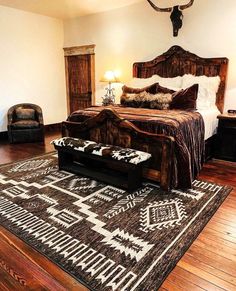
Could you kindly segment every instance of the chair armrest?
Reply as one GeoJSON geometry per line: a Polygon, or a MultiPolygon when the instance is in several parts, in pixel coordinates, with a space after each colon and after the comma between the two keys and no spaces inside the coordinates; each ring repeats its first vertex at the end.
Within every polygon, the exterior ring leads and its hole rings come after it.
{"type": "Polygon", "coordinates": [[[42,126],[44,124],[43,120],[43,116],[42,112],[37,112],[36,110],[37,118],[38,116],[38,121],[42,126]]]}
{"type": "Polygon", "coordinates": [[[15,108],[11,108],[8,110],[7,117],[8,121],[8,125],[11,125],[13,122],[13,117],[15,108]]]}

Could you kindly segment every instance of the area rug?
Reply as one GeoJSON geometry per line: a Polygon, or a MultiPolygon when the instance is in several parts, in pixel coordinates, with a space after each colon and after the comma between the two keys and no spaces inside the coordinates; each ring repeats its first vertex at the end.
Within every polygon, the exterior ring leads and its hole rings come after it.
{"type": "Polygon", "coordinates": [[[203,181],[194,180],[192,189],[185,191],[174,190],[167,194],[160,189],[158,185],[146,182],[139,190],[129,193],[125,191],[82,176],[74,175],[64,171],[58,171],[56,154],[54,153],[0,167],[0,223],[4,227],[51,260],[92,290],[106,291],[111,290],[157,290],[165,278],[197,236],[229,193],[231,188],[203,181]]]}

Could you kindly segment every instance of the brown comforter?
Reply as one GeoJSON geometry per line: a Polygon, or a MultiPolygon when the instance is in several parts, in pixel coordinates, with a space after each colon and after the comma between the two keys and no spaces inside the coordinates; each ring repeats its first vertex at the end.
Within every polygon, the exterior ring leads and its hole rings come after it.
{"type": "MultiPolygon", "coordinates": [[[[120,116],[130,121],[142,130],[153,133],[162,133],[171,136],[175,138],[175,145],[174,168],[172,180],[172,187],[177,188],[191,188],[191,184],[193,180],[200,171],[203,162],[204,154],[204,122],[202,117],[199,113],[179,110],[161,110],[116,106],[111,108],[115,109],[120,116]]],[[[82,110],[75,111],[68,117],[68,121],[81,122],[91,117],[96,115],[106,107],[98,106],[100,107],[93,107],[82,110]]]]}

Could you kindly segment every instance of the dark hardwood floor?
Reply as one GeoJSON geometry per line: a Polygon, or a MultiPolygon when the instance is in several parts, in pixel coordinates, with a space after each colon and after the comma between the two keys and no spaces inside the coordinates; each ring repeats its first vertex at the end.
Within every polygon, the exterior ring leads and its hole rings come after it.
{"type": "MultiPolygon", "coordinates": [[[[160,290],[176,290],[180,291],[209,290],[236,290],[236,163],[227,162],[214,160],[206,163],[201,173],[200,178],[210,181],[233,186],[233,190],[204,229],[161,286],[160,290]]],[[[0,290],[84,290],[88,290],[82,285],[44,257],[0,226],[0,290]]],[[[59,133],[47,133],[45,140],[45,144],[21,144],[11,145],[6,142],[0,141],[0,164],[11,162],[52,151],[53,147],[50,143],[51,140],[59,136],[59,133]]]]}

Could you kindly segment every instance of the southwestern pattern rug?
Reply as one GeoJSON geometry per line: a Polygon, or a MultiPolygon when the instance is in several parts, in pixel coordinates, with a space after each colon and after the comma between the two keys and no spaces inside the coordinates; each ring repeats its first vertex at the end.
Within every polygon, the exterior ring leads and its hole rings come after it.
{"type": "Polygon", "coordinates": [[[62,171],[58,171],[56,154],[54,153],[0,167],[0,224],[19,237],[58,265],[92,290],[108,291],[113,290],[156,290],[194,240],[229,193],[231,188],[207,182],[195,180],[192,189],[185,191],[174,190],[166,195],[158,186],[151,183],[144,183],[143,187],[131,193],[91,179],[62,171]]]}

